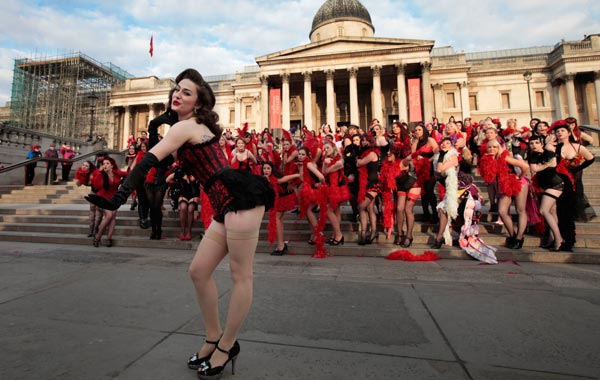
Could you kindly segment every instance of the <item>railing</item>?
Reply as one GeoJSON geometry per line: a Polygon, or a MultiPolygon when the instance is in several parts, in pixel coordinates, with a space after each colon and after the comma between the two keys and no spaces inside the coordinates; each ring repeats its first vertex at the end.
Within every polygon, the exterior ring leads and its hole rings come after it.
{"type": "MultiPolygon", "coordinates": [[[[63,163],[70,163],[74,166],[75,163],[87,160],[92,157],[94,157],[94,163],[99,155],[111,155],[111,157],[115,158],[119,166],[123,166],[123,161],[126,150],[121,151],[101,149],[103,150],[100,150],[80,155],[72,159],[52,158],[39,157],[18,162],[4,167],[0,167],[0,176],[8,175],[8,173],[33,163],[42,162],[50,162],[63,163]]],[[[48,181],[50,181],[50,177],[48,177],[48,181]]],[[[52,183],[47,183],[45,184],[49,185],[52,183]]]]}
{"type": "Polygon", "coordinates": [[[592,136],[593,140],[593,145],[597,147],[600,146],[600,127],[588,125],[580,125],[579,128],[586,133],[592,136]]]}

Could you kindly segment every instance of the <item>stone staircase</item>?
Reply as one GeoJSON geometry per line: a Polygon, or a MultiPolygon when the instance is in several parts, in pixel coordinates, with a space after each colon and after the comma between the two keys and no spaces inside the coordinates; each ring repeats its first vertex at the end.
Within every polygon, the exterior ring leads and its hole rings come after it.
{"type": "MultiPolygon", "coordinates": [[[[27,187],[17,186],[0,186],[0,241],[15,241],[35,243],[71,244],[88,246],[92,249],[91,239],[87,238],[88,226],[88,203],[82,198],[89,192],[87,187],[77,187],[72,183],[48,186],[40,185],[27,187]]],[[[573,252],[551,252],[538,248],[539,239],[529,230],[522,250],[512,250],[504,248],[505,233],[502,226],[495,223],[498,215],[488,212],[485,205],[480,225],[480,235],[486,243],[498,248],[497,257],[501,260],[532,261],[541,262],[600,263],[600,217],[588,223],[577,223],[577,246],[573,252]]],[[[150,230],[139,229],[137,211],[129,211],[129,205],[122,206],[118,212],[116,229],[113,238],[114,246],[146,248],[163,248],[173,250],[192,250],[198,245],[203,229],[200,222],[195,222],[192,241],[178,241],[179,229],[178,215],[165,199],[163,240],[149,240],[150,230]]],[[[342,206],[342,225],[345,241],[344,245],[325,247],[330,254],[336,256],[386,256],[390,253],[401,248],[392,244],[394,236],[389,239],[381,231],[377,241],[370,245],[360,246],[356,244],[358,224],[351,221],[352,215],[350,206],[342,206]]],[[[413,245],[408,249],[416,255],[425,251],[433,251],[443,258],[470,259],[460,248],[446,246],[438,250],[432,250],[429,246],[433,241],[437,226],[421,222],[421,210],[419,202],[415,208],[417,215],[413,245]]],[[[285,219],[285,230],[290,254],[307,255],[314,253],[314,247],[306,244],[311,234],[306,220],[299,220],[296,214],[289,213],[285,219]]],[[[586,194],[600,216],[600,165],[596,164],[585,170],[584,179],[586,194]]],[[[257,253],[268,255],[275,247],[267,241],[268,214],[264,216],[257,253]]],[[[329,224],[324,234],[330,235],[329,224]]],[[[480,189],[485,193],[485,187],[479,183],[480,189]]]]}

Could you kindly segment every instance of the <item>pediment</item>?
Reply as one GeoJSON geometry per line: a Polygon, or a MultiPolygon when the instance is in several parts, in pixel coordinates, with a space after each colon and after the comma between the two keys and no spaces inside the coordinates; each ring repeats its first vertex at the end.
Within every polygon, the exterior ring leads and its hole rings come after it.
{"type": "Polygon", "coordinates": [[[368,53],[375,55],[381,54],[400,53],[403,51],[431,51],[435,41],[425,40],[414,40],[383,38],[337,37],[331,39],[303,45],[262,56],[256,58],[256,62],[261,66],[273,62],[284,60],[304,60],[309,59],[313,60],[322,57],[350,55],[368,53]]]}

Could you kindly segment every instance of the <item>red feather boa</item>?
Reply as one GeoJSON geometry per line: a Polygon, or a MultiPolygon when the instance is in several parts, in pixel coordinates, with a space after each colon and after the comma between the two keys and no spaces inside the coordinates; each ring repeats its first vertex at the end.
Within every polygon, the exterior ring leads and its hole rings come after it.
{"type": "Polygon", "coordinates": [[[575,183],[573,175],[569,170],[570,162],[569,160],[562,158],[564,159],[561,159],[556,168],[556,173],[561,174],[567,177],[571,183],[573,189],[575,192],[575,183]]]}
{"type": "Polygon", "coordinates": [[[429,159],[425,157],[420,158],[414,158],[413,163],[417,177],[417,181],[413,187],[418,187],[423,188],[425,183],[430,179],[431,173],[431,167],[429,159]]]}
{"type": "Polygon", "coordinates": [[[516,174],[509,172],[509,168],[505,158],[510,154],[505,149],[497,160],[498,186],[499,193],[511,197],[517,196],[521,192],[522,184],[516,174]]]}
{"type": "Polygon", "coordinates": [[[492,183],[495,179],[498,173],[498,169],[496,163],[496,159],[490,154],[483,154],[480,159],[479,164],[478,170],[480,175],[486,184],[492,183]]]}
{"type": "Polygon", "coordinates": [[[436,261],[441,258],[435,253],[430,251],[426,251],[421,255],[416,255],[411,252],[407,250],[399,250],[390,253],[386,258],[388,260],[392,260],[415,261],[436,261]]]}
{"type": "MultiPolygon", "coordinates": [[[[328,198],[328,204],[331,209],[336,209],[340,203],[344,202],[350,199],[350,194],[348,186],[346,185],[347,181],[344,176],[343,169],[338,170],[327,174],[327,181],[329,185],[327,190],[328,198]],[[344,184],[340,186],[340,179],[345,179],[344,184]]],[[[341,156],[336,156],[326,167],[332,166],[341,160],[341,156]]]]}
{"type": "MultiPolygon", "coordinates": [[[[367,164],[358,168],[359,178],[359,189],[357,197],[357,200],[359,204],[365,200],[367,191],[368,177],[367,164]]],[[[369,148],[361,154],[359,158],[362,159],[368,156],[372,152],[377,151],[373,148],[369,148]]]]}
{"type": "Polygon", "coordinates": [[[400,165],[395,161],[386,161],[383,162],[380,172],[380,181],[382,185],[383,211],[383,219],[382,226],[387,229],[392,229],[394,224],[395,214],[395,210],[393,198],[393,193],[397,191],[395,178],[400,174],[401,170],[400,165]]]}
{"type": "Polygon", "coordinates": [[[322,232],[324,229],[327,221],[328,199],[328,186],[324,185],[314,190],[315,201],[319,206],[320,210],[319,213],[318,222],[313,231],[315,238],[315,253],[311,256],[314,258],[326,258],[328,254],[327,250],[324,248],[325,238],[324,234],[322,232]]]}

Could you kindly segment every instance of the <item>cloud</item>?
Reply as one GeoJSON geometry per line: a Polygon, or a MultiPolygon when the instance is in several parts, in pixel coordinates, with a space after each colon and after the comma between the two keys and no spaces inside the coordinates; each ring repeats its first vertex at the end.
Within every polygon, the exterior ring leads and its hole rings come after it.
{"type": "MultiPolygon", "coordinates": [[[[308,43],[312,19],[325,0],[225,0],[211,3],[194,0],[130,0],[125,7],[121,0],[85,1],[61,0],[11,0],[0,2],[0,14],[4,15],[0,28],[0,103],[9,100],[14,58],[54,56],[78,50],[100,62],[111,62],[136,76],[156,75],[161,78],[173,77],[184,68],[195,67],[205,75],[231,74],[255,63],[256,57],[308,43]],[[148,52],[150,35],[154,35],[154,58],[150,59],[148,52]]],[[[370,13],[377,37],[435,40],[436,46],[452,45],[456,50],[470,52],[555,44],[562,39],[579,40],[585,34],[600,33],[600,2],[589,0],[464,0],[458,3],[454,0],[438,0],[434,5],[424,0],[360,0],[370,13]]]]}

